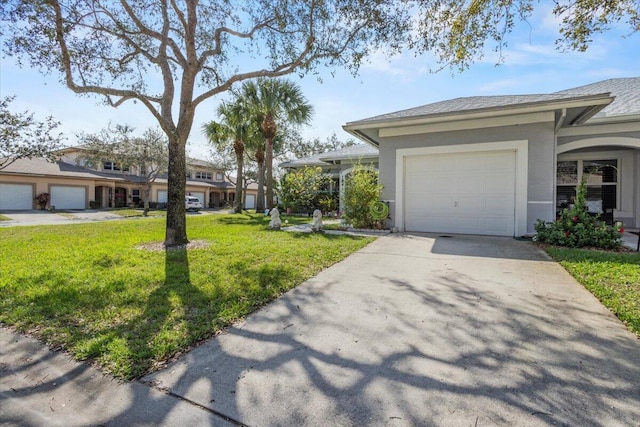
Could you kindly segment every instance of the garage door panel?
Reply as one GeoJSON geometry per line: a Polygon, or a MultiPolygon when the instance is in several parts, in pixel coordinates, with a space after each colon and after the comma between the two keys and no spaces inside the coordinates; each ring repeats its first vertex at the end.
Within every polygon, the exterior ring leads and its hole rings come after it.
{"type": "Polygon", "coordinates": [[[486,229],[490,232],[497,235],[504,235],[510,232],[511,226],[511,222],[503,218],[489,218],[491,217],[485,219],[486,229]]]}
{"type": "Polygon", "coordinates": [[[56,207],[56,209],[86,209],[86,187],[68,186],[51,186],[50,189],[51,196],[50,205],[56,207]]]}
{"type": "Polygon", "coordinates": [[[245,209],[254,209],[256,204],[255,202],[256,200],[256,196],[252,194],[247,194],[245,200],[245,209]]]}
{"type": "Polygon", "coordinates": [[[469,175],[467,176],[462,176],[458,178],[458,186],[456,189],[458,194],[463,193],[475,193],[484,192],[486,184],[483,178],[479,178],[477,174],[473,176],[469,175]]]}
{"type": "Polygon", "coordinates": [[[462,212],[468,212],[474,215],[477,212],[485,211],[487,207],[486,200],[477,196],[464,196],[458,198],[457,202],[457,206],[455,206],[455,202],[452,204],[454,208],[462,212]]]}
{"type": "Polygon", "coordinates": [[[480,228],[481,224],[481,219],[476,216],[466,216],[462,215],[458,217],[457,225],[458,225],[459,232],[465,233],[469,233],[480,228]]]}
{"type": "Polygon", "coordinates": [[[405,228],[409,231],[424,231],[458,233],[500,235],[513,235],[515,227],[515,151],[505,151],[408,157],[405,162],[405,228]]]}
{"type": "Polygon", "coordinates": [[[33,209],[33,186],[29,184],[16,184],[2,183],[0,186],[0,210],[29,210],[33,209]]]}

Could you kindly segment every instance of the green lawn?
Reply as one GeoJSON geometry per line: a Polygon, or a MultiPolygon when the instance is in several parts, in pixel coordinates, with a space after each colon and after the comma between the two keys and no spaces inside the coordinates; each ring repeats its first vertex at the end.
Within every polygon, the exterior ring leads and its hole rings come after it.
{"type": "Polygon", "coordinates": [[[556,260],[571,274],[588,289],[607,307],[613,312],[635,333],[640,337],[640,254],[625,252],[604,252],[591,250],[559,248],[551,247],[546,250],[556,260]]]}
{"type": "MultiPolygon", "coordinates": [[[[144,209],[123,208],[121,209],[116,209],[108,212],[124,217],[142,217],[144,214],[144,209]]],[[[166,211],[160,210],[151,210],[148,212],[148,216],[166,216],[166,211]]]]}
{"type": "Polygon", "coordinates": [[[0,221],[9,221],[12,219],[4,215],[0,214],[0,221]]]}
{"type": "Polygon", "coordinates": [[[43,227],[0,228],[0,322],[37,336],[54,348],[64,349],[80,360],[93,359],[114,376],[125,379],[133,379],[157,368],[174,355],[207,338],[370,242],[371,238],[317,234],[303,234],[269,231],[267,227],[269,219],[258,214],[188,216],[188,231],[191,241],[207,241],[210,246],[201,249],[154,251],[138,249],[139,245],[162,241],[164,234],[164,218],[153,218],[143,221],[128,220],[43,227]]]}

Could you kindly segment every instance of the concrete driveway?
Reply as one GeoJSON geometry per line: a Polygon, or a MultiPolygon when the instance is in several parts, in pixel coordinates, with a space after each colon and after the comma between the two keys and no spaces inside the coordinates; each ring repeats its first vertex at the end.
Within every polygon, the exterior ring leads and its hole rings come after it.
{"type": "Polygon", "coordinates": [[[532,244],[505,238],[458,236],[403,235],[387,235],[292,291],[221,336],[208,341],[162,371],[144,378],[144,382],[250,426],[297,425],[367,425],[420,426],[542,425],[637,426],[640,422],[640,341],[580,285],[532,244]]]}
{"type": "Polygon", "coordinates": [[[101,375],[96,369],[45,349],[43,345],[0,328],[0,425],[234,425],[266,426],[287,425],[316,426],[484,426],[507,425],[638,426],[640,422],[640,341],[559,266],[530,243],[507,238],[397,234],[385,236],[288,293],[227,332],[200,345],[163,370],[132,383],[121,384],[101,375]]]}
{"type": "MultiPolygon", "coordinates": [[[[27,211],[6,211],[2,212],[3,215],[9,217],[10,221],[0,221],[0,227],[47,225],[72,224],[79,223],[95,222],[112,220],[127,219],[117,214],[110,210],[68,210],[54,211],[31,210],[27,211]]],[[[186,216],[194,216],[205,215],[220,211],[209,211],[201,210],[197,212],[187,212],[186,216]]],[[[142,219],[142,217],[129,217],[128,219],[142,219]]]]}

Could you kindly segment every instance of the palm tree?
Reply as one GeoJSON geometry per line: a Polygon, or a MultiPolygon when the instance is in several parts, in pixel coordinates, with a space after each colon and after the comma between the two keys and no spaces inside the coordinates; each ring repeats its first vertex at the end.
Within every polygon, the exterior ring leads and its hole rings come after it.
{"type": "Polygon", "coordinates": [[[273,206],[274,193],[273,182],[273,145],[278,129],[278,121],[286,121],[292,125],[300,125],[308,123],[314,110],[302,94],[301,89],[293,82],[286,80],[260,78],[254,81],[245,82],[241,91],[244,99],[248,104],[253,113],[261,120],[260,130],[265,142],[264,155],[266,171],[266,192],[267,206],[270,210],[273,206]]]}
{"type": "Polygon", "coordinates": [[[234,209],[234,213],[242,213],[243,201],[242,193],[243,189],[242,180],[244,164],[245,141],[249,132],[248,113],[244,105],[239,99],[235,102],[231,103],[224,102],[218,107],[217,112],[220,118],[219,122],[213,121],[203,124],[203,132],[211,143],[219,148],[232,144],[236,159],[237,170],[234,209]]]}

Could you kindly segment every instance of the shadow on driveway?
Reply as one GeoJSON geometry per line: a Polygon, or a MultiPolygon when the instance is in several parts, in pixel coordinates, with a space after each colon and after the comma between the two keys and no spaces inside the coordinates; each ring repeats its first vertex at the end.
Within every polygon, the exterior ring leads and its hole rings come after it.
{"type": "MultiPolygon", "coordinates": [[[[412,425],[636,425],[640,417],[640,342],[609,312],[561,268],[530,243],[508,239],[465,236],[450,238],[413,234],[385,236],[293,290],[218,337],[209,340],[163,370],[126,385],[103,377],[93,369],[42,349],[41,345],[22,337],[17,339],[1,329],[0,420],[28,425],[146,424],[161,425],[412,425]],[[18,368],[5,362],[13,357],[18,368]]],[[[188,259],[167,259],[167,268],[188,269],[188,259]]],[[[162,305],[166,297],[159,294],[157,302],[162,305]]]]}
{"type": "Polygon", "coordinates": [[[464,236],[445,238],[404,234],[384,237],[292,291],[216,339],[210,340],[166,369],[143,380],[249,425],[589,425],[593,426],[634,425],[640,417],[640,342],[609,312],[561,268],[530,243],[511,239],[464,236]]]}

